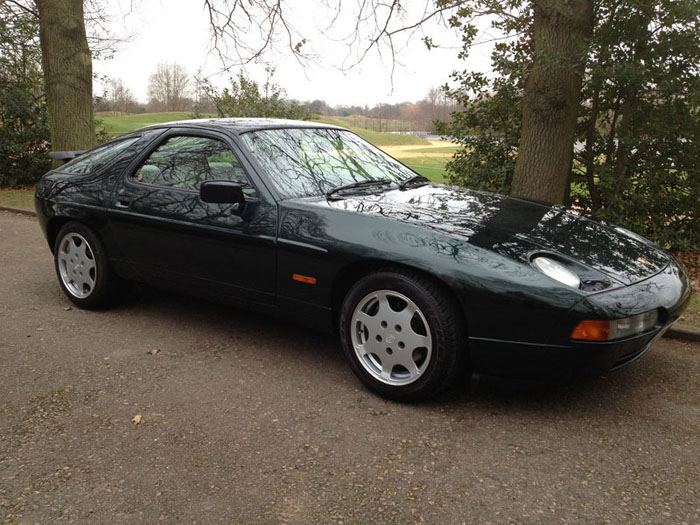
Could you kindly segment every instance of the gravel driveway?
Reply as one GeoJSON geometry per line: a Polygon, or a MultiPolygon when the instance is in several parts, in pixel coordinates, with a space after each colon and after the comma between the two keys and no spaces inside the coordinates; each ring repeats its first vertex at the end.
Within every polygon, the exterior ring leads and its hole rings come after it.
{"type": "Polygon", "coordinates": [[[402,405],[385,401],[367,392],[352,375],[334,338],[236,310],[149,289],[137,290],[131,299],[116,309],[97,313],[72,309],[56,283],[51,255],[34,219],[0,212],[0,521],[25,523],[63,521],[85,522],[364,523],[700,523],[700,345],[662,339],[639,362],[607,377],[558,389],[481,379],[424,405],[402,405]]]}

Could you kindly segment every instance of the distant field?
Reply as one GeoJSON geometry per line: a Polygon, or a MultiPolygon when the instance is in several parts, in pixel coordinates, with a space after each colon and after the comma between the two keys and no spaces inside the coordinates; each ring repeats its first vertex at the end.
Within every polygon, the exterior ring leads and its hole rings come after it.
{"type": "MultiPolygon", "coordinates": [[[[120,135],[148,125],[180,120],[192,119],[192,114],[187,112],[167,112],[165,113],[150,113],[116,116],[112,113],[97,114],[97,119],[101,120],[108,134],[112,137],[120,135]]],[[[366,140],[376,145],[431,145],[428,141],[419,137],[374,131],[360,127],[352,127],[352,117],[323,117],[319,122],[347,127],[366,140]]]]}
{"type": "Polygon", "coordinates": [[[417,145],[413,144],[385,145],[380,146],[383,150],[394,157],[399,159],[419,156],[424,157],[451,159],[458,147],[446,141],[427,141],[428,148],[421,144],[417,145]]]}
{"type": "Polygon", "coordinates": [[[411,135],[405,135],[374,131],[361,128],[347,127],[352,131],[367,141],[377,146],[394,145],[430,145],[429,141],[419,137],[411,135]]]}
{"type": "MultiPolygon", "coordinates": [[[[435,146],[424,148],[419,148],[411,149],[411,152],[415,154],[429,154],[433,155],[440,154],[446,154],[449,158],[456,152],[459,146],[454,144],[449,145],[441,146],[435,146]]],[[[447,141],[439,141],[441,143],[447,143],[447,141]]],[[[437,143],[438,141],[434,141],[432,142],[437,143]]]]}
{"type": "MultiPolygon", "coordinates": [[[[324,117],[318,120],[319,122],[347,127],[360,136],[375,145],[381,147],[391,155],[399,159],[407,165],[425,176],[437,182],[445,182],[444,165],[451,157],[457,147],[445,141],[430,141],[416,136],[374,131],[370,129],[352,126],[355,124],[361,124],[369,121],[368,125],[372,125],[372,119],[360,116],[340,117],[324,117]]],[[[187,112],[167,112],[163,113],[150,113],[127,115],[116,115],[112,113],[97,114],[97,118],[102,121],[107,131],[110,136],[117,136],[148,125],[188,119],[192,118],[192,114],[187,112]]],[[[392,126],[399,122],[394,120],[392,126]]],[[[386,125],[388,121],[382,121],[386,125]]]]}
{"type": "MultiPolygon", "coordinates": [[[[445,141],[430,141],[416,136],[374,131],[361,127],[354,127],[358,124],[374,125],[375,119],[361,116],[333,117],[323,116],[317,122],[347,127],[369,142],[383,149],[413,169],[436,182],[445,182],[444,165],[451,157],[457,147],[445,141]]],[[[148,125],[193,118],[190,112],[166,112],[164,113],[150,113],[127,115],[116,115],[112,113],[97,114],[97,118],[102,121],[107,131],[110,136],[117,136],[148,125]]],[[[398,121],[383,121],[383,125],[398,126],[398,121]]]]}
{"type": "Polygon", "coordinates": [[[393,131],[401,131],[407,129],[407,123],[399,120],[387,119],[381,119],[359,115],[352,115],[343,117],[339,116],[330,116],[324,115],[319,118],[318,121],[334,125],[351,128],[359,128],[372,130],[393,131]]]}
{"type": "MultiPolygon", "coordinates": [[[[430,142],[422,138],[417,136],[375,131],[372,127],[377,119],[372,119],[368,117],[358,116],[341,117],[329,116],[323,116],[315,120],[322,123],[345,127],[349,129],[372,144],[379,146],[390,145],[424,145],[429,146],[430,142]]],[[[390,122],[394,123],[388,126],[388,130],[393,131],[400,130],[399,121],[382,121],[385,125],[390,122]]]]}
{"type": "Polygon", "coordinates": [[[162,113],[149,113],[115,116],[97,114],[96,118],[102,121],[108,134],[113,137],[150,125],[155,124],[173,121],[191,119],[193,114],[189,112],[166,112],[162,113]]]}
{"type": "Polygon", "coordinates": [[[434,182],[442,183],[446,183],[447,181],[446,175],[444,169],[445,164],[448,159],[434,158],[428,158],[417,156],[418,157],[400,158],[400,162],[434,182]]]}

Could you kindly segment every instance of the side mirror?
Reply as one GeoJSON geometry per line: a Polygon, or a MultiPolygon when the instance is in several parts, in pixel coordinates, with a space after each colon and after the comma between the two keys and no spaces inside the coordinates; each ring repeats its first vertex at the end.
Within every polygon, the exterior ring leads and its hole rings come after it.
{"type": "Polygon", "coordinates": [[[230,204],[234,205],[232,210],[236,213],[242,212],[245,202],[244,194],[242,188],[239,184],[229,181],[204,181],[200,187],[200,199],[204,202],[211,203],[230,204]]]}

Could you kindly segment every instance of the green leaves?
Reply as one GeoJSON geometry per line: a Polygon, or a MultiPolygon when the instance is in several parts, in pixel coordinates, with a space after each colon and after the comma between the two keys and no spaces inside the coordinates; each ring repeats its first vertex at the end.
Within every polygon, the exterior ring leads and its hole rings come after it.
{"type": "MultiPolygon", "coordinates": [[[[588,48],[572,167],[571,203],[597,216],[648,236],[666,248],[700,247],[700,38],[700,1],[661,0],[651,3],[644,0],[602,0],[597,2],[594,32],[588,48]]],[[[471,18],[477,13],[490,13],[497,40],[491,55],[493,74],[487,75],[466,70],[453,73],[454,88],[445,88],[446,93],[462,106],[449,123],[440,123],[439,132],[453,137],[462,146],[448,167],[451,182],[505,193],[509,192],[520,136],[522,95],[531,61],[532,19],[529,2],[469,1],[465,15],[452,24],[463,32],[462,58],[468,57],[476,38],[476,27],[471,18]]]]}
{"type": "Polygon", "coordinates": [[[220,108],[230,117],[257,117],[294,119],[307,120],[312,116],[311,111],[306,107],[284,98],[284,91],[279,85],[272,83],[270,79],[272,71],[268,69],[268,79],[261,89],[256,81],[246,78],[241,71],[237,79],[231,79],[231,85],[218,94],[214,94],[214,99],[220,108]]]}
{"type": "Polygon", "coordinates": [[[14,10],[12,5],[3,2],[0,6],[0,186],[20,186],[33,184],[50,168],[50,162],[47,154],[49,147],[49,132],[47,120],[47,110],[43,95],[43,84],[40,62],[40,53],[37,40],[38,28],[36,20],[30,16],[14,10]]]}
{"type": "Polygon", "coordinates": [[[4,84],[0,90],[0,186],[21,186],[33,184],[51,167],[48,153],[50,137],[48,127],[46,106],[42,98],[37,99],[23,86],[15,84],[4,84]]]}

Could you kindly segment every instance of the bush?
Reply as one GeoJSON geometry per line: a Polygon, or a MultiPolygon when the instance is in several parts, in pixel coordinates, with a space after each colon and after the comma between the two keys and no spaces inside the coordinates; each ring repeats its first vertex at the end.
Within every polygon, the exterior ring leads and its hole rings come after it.
{"type": "Polygon", "coordinates": [[[0,90],[0,185],[14,187],[33,185],[43,174],[50,169],[51,163],[48,153],[50,149],[50,136],[47,119],[47,109],[42,97],[37,99],[29,92],[17,86],[5,85],[0,90]]]}

